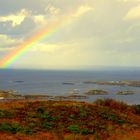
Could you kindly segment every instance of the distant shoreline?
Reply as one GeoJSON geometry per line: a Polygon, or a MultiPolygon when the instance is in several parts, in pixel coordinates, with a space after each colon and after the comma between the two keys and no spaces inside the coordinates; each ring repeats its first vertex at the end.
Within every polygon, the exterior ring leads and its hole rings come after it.
{"type": "MultiPolygon", "coordinates": [[[[106,95],[108,95],[112,94],[104,90],[100,89],[91,89],[93,90],[89,90],[83,94],[82,95],[76,90],[72,92],[68,93],[68,95],[56,95],[58,96],[43,94],[24,94],[24,95],[20,93],[15,90],[0,90],[0,102],[16,101],[16,100],[18,101],[22,100],[26,101],[31,100],[45,100],[62,101],[66,101],[70,100],[75,101],[79,101],[90,102],[89,98],[94,97],[97,95],[98,97],[99,95],[99,98],[96,99],[100,99],[101,96],[102,97],[106,96],[108,98],[112,98],[106,95]]],[[[135,93],[136,92],[127,90],[121,91],[121,90],[117,92],[114,94],[121,96],[125,96],[126,98],[128,94],[129,96],[135,94],[135,93]]],[[[85,83],[88,84],[90,83],[85,83]]],[[[127,104],[129,104],[128,102],[127,104]]],[[[137,104],[139,104],[138,102],[137,104]]]]}

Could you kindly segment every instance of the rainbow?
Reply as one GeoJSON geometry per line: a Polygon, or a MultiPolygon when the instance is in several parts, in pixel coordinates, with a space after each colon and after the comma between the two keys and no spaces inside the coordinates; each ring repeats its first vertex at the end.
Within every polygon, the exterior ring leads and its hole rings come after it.
{"type": "Polygon", "coordinates": [[[30,38],[25,41],[24,43],[19,46],[14,50],[9,53],[0,60],[0,68],[7,68],[9,67],[14,63],[23,55],[35,45],[39,42],[45,38],[49,36],[58,30],[65,24],[66,24],[66,22],[70,21],[71,18],[73,14],[70,15],[66,17],[61,20],[60,18],[59,21],[60,22],[57,22],[52,25],[50,25],[52,26],[45,29],[40,30],[40,31],[30,38]]]}

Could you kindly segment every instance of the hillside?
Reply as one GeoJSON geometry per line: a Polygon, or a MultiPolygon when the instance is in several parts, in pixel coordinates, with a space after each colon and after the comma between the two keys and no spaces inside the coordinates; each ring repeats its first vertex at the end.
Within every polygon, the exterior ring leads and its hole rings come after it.
{"type": "Polygon", "coordinates": [[[115,101],[111,99],[107,99],[105,100],[98,100],[94,103],[79,102],[73,101],[24,101],[26,100],[20,101],[9,101],[0,103],[0,140],[27,140],[25,139],[32,140],[76,140],[121,140],[135,140],[133,139],[139,140],[140,132],[140,120],[139,111],[140,107],[139,105],[135,106],[130,106],[124,103],[115,101]]]}

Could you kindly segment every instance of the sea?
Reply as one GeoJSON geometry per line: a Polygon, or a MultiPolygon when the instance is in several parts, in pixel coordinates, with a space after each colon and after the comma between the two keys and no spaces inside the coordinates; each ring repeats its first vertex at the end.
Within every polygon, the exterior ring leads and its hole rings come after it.
{"type": "Polygon", "coordinates": [[[13,69],[0,69],[0,89],[7,90],[15,90],[24,95],[33,94],[47,95],[56,96],[67,96],[71,95],[72,92],[77,91],[78,91],[78,95],[85,95],[86,92],[93,89],[99,89],[108,91],[111,94],[105,95],[88,95],[88,99],[75,99],[77,100],[89,102],[93,102],[98,99],[103,99],[110,98],[125,102],[125,103],[132,104],[140,104],[140,87],[120,86],[105,85],[91,84],[86,84],[83,82],[88,81],[125,81],[129,80],[134,81],[140,81],[140,70],[136,69],[132,69],[112,70],[101,70],[103,69],[97,70],[35,70],[13,69]],[[133,91],[136,93],[132,95],[117,95],[116,93],[120,91],[125,91],[128,90],[133,91]]]}

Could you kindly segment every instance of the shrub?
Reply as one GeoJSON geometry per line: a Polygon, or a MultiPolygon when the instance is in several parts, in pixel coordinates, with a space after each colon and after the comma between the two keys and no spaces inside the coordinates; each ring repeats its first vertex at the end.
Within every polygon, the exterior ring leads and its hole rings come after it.
{"type": "Polygon", "coordinates": [[[14,134],[20,131],[21,131],[22,127],[17,123],[11,123],[13,124],[7,123],[2,123],[0,126],[0,131],[4,131],[14,133],[14,134]]]}
{"type": "Polygon", "coordinates": [[[1,123],[0,127],[0,131],[5,131],[10,132],[11,130],[11,125],[8,123],[1,123]]]}
{"type": "Polygon", "coordinates": [[[50,116],[48,119],[51,121],[55,121],[57,119],[54,117],[50,116]]]}
{"type": "Polygon", "coordinates": [[[33,128],[37,125],[34,123],[30,123],[29,122],[28,127],[33,128]]]}
{"type": "Polygon", "coordinates": [[[22,127],[17,123],[13,123],[11,126],[11,131],[12,133],[16,133],[20,131],[21,131],[22,127]]]}
{"type": "Polygon", "coordinates": [[[42,125],[42,126],[44,129],[48,129],[49,130],[50,128],[51,130],[54,125],[50,122],[44,122],[42,125]]]}
{"type": "Polygon", "coordinates": [[[74,119],[76,119],[76,116],[74,115],[70,115],[69,118],[74,119]]]}
{"type": "Polygon", "coordinates": [[[39,118],[48,119],[50,116],[48,112],[43,112],[45,113],[38,114],[38,116],[39,118]]]}
{"type": "Polygon", "coordinates": [[[114,121],[118,120],[118,118],[116,114],[110,114],[108,117],[109,120],[114,121]]]}
{"type": "Polygon", "coordinates": [[[80,117],[82,118],[86,118],[87,117],[87,113],[86,112],[82,112],[81,114],[80,112],[80,117]]]}
{"type": "Polygon", "coordinates": [[[32,135],[33,134],[33,130],[29,127],[27,126],[28,127],[24,127],[22,130],[22,132],[28,135],[32,135]]]}
{"type": "Polygon", "coordinates": [[[80,129],[78,125],[70,125],[68,128],[68,130],[74,133],[79,133],[80,131],[80,129]]]}
{"type": "Polygon", "coordinates": [[[117,122],[120,124],[124,124],[125,122],[125,120],[118,120],[117,122]]]}
{"type": "Polygon", "coordinates": [[[45,112],[45,108],[43,107],[38,107],[37,109],[37,113],[39,113],[43,114],[45,112]]]}
{"type": "Polygon", "coordinates": [[[121,111],[122,110],[123,111],[129,109],[129,106],[123,102],[119,101],[116,101],[112,99],[99,99],[95,101],[95,105],[96,104],[99,106],[105,106],[109,107],[113,109],[117,109],[121,111]]]}
{"type": "Polygon", "coordinates": [[[83,135],[88,135],[88,129],[87,128],[83,128],[81,132],[83,135]]]}
{"type": "Polygon", "coordinates": [[[56,120],[56,117],[52,116],[50,116],[48,112],[45,112],[41,114],[37,114],[40,115],[38,117],[43,119],[47,119],[48,121],[52,121],[56,120]]]}
{"type": "Polygon", "coordinates": [[[140,114],[140,105],[135,105],[135,109],[137,114],[140,114]]]}

